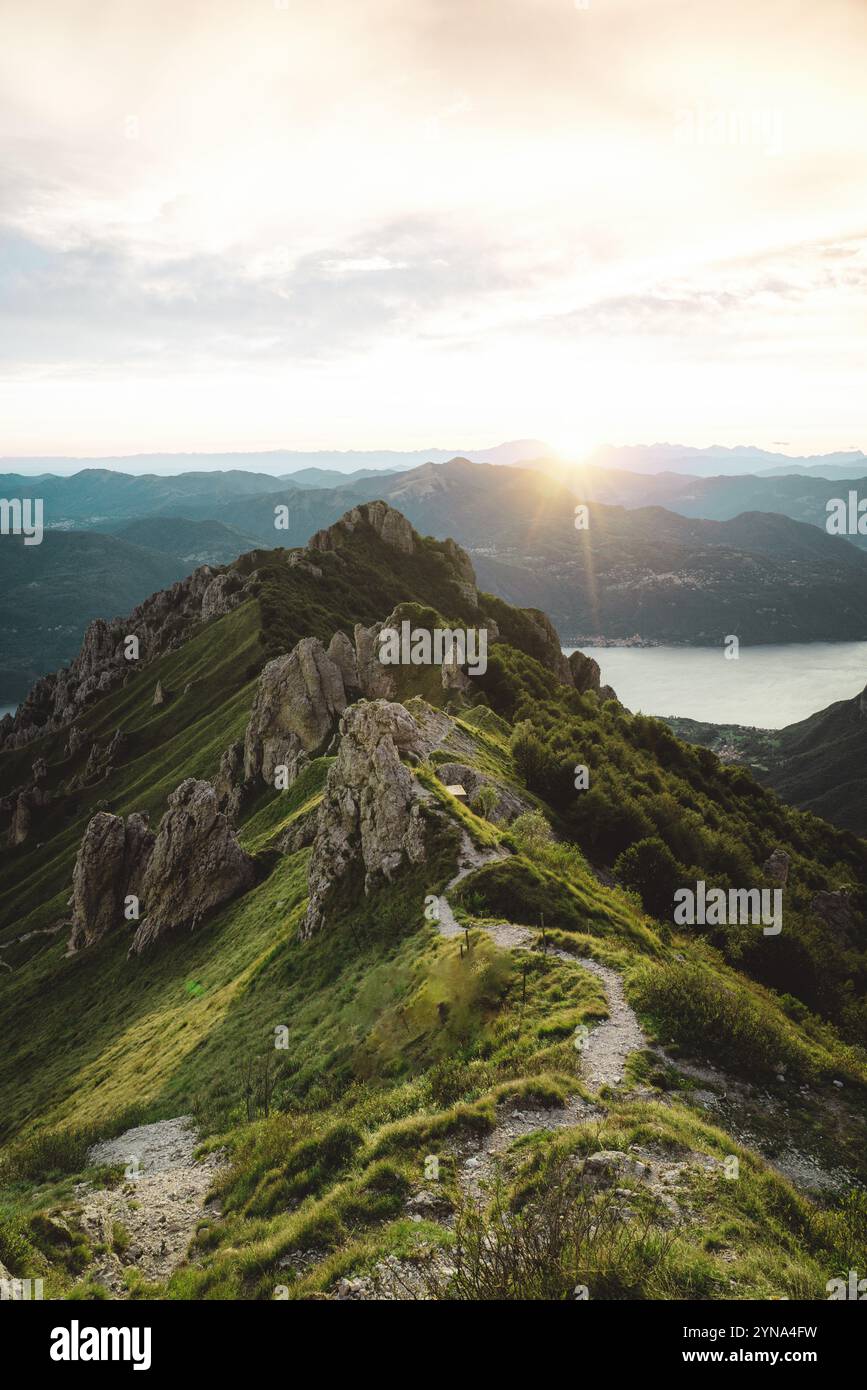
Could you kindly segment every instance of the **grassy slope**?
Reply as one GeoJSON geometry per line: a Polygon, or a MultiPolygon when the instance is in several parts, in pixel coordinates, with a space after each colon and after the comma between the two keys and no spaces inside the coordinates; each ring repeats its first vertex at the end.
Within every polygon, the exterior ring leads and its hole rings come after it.
{"type": "MultiPolygon", "coordinates": [[[[530,846],[449,799],[427,765],[416,774],[480,844],[504,840],[515,858],[469,877],[455,896],[469,931],[470,951],[439,937],[423,917],[424,899],[450,877],[455,865],[455,835],[440,837],[426,873],[405,878],[371,900],[346,898],[328,933],[310,944],[296,939],[306,891],[306,850],[281,858],[272,844],[291,819],[315,808],[327,768],[322,758],[286,793],[261,800],[241,827],[241,838],[263,866],[260,883],[193,934],[170,939],[153,958],[130,963],[120,934],[67,961],[62,936],[0,978],[5,1047],[0,1066],[3,1124],[13,1162],[0,1197],[0,1256],[14,1267],[12,1231],[31,1246],[21,1265],[45,1267],[62,1293],[75,1278],[38,1243],[31,1213],[70,1197],[73,1175],[83,1167],[83,1143],[134,1123],[191,1111],[233,1158],[220,1183],[227,1220],[201,1231],[194,1264],[173,1277],[173,1297],[272,1297],[274,1285],[290,1280],[292,1297],[324,1290],[338,1274],[363,1272],[384,1254],[417,1255],[420,1243],[448,1245],[450,1234],[435,1222],[410,1223],[403,1212],[406,1195],[423,1185],[426,1155],[442,1157],[442,1196],[460,1206],[449,1150],[452,1139],[493,1126],[496,1100],[511,1095],[555,1103],[581,1087],[573,1029],[605,1015],[598,983],[570,962],[536,954],[521,962],[494,947],[475,924],[500,913],[535,927],[539,904],[554,943],[626,971],[629,993],[653,1034],[722,1059],[733,1070],[767,1077],[779,1060],[816,1086],[841,1075],[857,1098],[867,1083],[863,1054],[842,1044],[834,1029],[737,973],[709,944],[659,930],[634,896],[602,885],[575,845],[530,846]],[[275,1057],[273,1114],[247,1121],[242,1066],[275,1057]],[[319,1256],[295,1284],[278,1261],[312,1247],[319,1256]],[[272,1048],[277,1026],[288,1029],[286,1051],[272,1048]]],[[[645,1296],[822,1295],[825,1278],[859,1260],[852,1243],[863,1227],[817,1208],[689,1104],[689,1092],[674,1088],[667,1105],[615,1095],[598,1098],[606,1119],[537,1137],[517,1152],[511,1201],[519,1204],[562,1149],[585,1152],[637,1142],[742,1158],[742,1183],[696,1181],[695,1211],[661,1266],[639,1263],[637,1292],[645,1296]]],[[[122,812],[144,806],[156,814],[181,775],[213,773],[221,749],[242,730],[252,693],[250,671],[262,658],[259,607],[250,602],[87,713],[89,731],[107,737],[121,721],[135,743],[119,779],[83,792],[74,821],[59,828],[49,854],[10,856],[8,931],[49,921],[61,911],[79,830],[99,800],[122,812]],[[159,712],[149,706],[156,674],[176,696],[159,712]]],[[[523,784],[511,753],[512,725],[489,709],[475,708],[459,722],[476,747],[461,758],[516,786],[523,784]]],[[[285,611],[283,569],[266,578],[259,600],[265,613],[281,611],[285,634],[312,621],[310,611],[285,611]]],[[[441,567],[430,553],[403,595],[414,600],[441,567]]],[[[636,1076],[671,1089],[637,1058],[636,1076]]],[[[452,614],[454,595],[441,585],[436,602],[452,614]]],[[[315,627],[329,623],[320,592],[315,627]]],[[[629,1292],[614,1273],[611,1297],[629,1292]]],[[[267,619],[268,646],[279,638],[267,619]]]]}

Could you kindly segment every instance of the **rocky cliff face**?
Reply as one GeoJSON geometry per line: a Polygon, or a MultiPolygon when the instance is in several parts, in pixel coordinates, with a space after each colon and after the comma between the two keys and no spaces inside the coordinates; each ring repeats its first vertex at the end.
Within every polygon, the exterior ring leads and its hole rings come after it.
{"type": "Polygon", "coordinates": [[[308,875],[309,903],[301,935],[309,938],[326,924],[329,895],[353,869],[363,872],[364,892],[370,892],[382,879],[389,880],[406,864],[420,864],[426,856],[423,812],[410,770],[401,762],[401,754],[424,755],[424,742],[417,724],[403,706],[379,700],[351,705],[340,721],[341,742],[337,758],[330,771],[319,815],[308,875]]]}
{"type": "Polygon", "coordinates": [[[595,660],[576,650],[568,658],[568,664],[570,679],[567,683],[572,683],[580,693],[592,692],[598,695],[601,700],[612,699],[617,699],[616,693],[610,686],[601,684],[601,671],[599,665],[595,660]]]}
{"type": "Polygon", "coordinates": [[[244,743],[244,775],[247,782],[260,778],[272,784],[276,767],[287,764],[292,781],[309,754],[320,751],[329,740],[348,702],[342,668],[329,656],[319,639],[305,638],[290,653],[270,661],[261,673],[244,743]]]}
{"type": "Polygon", "coordinates": [[[139,924],[129,954],[140,954],[171,930],[185,926],[195,927],[204,916],[253,884],[256,876],[254,862],[241,848],[225,815],[219,811],[215,789],[208,783],[188,778],[171,794],[156,835],[149,828],[147,816],[135,812],[126,819],[101,811],[88,822],[73,870],[72,915],[71,952],[91,946],[116,927],[138,919],[125,915],[126,900],[134,895],[138,900],[139,924]]]}
{"type": "Polygon", "coordinates": [[[75,951],[93,944],[110,931],[125,923],[124,906],[128,895],[140,896],[142,882],[153,848],[155,838],[144,815],[133,813],[124,824],[123,818],[100,811],[89,822],[80,846],[73,873],[73,891],[70,903],[72,910],[72,931],[69,942],[69,951],[75,951]]]}
{"type": "Polygon", "coordinates": [[[333,525],[314,534],[308,543],[308,550],[324,552],[338,550],[345,540],[346,536],[352,534],[362,523],[367,523],[384,542],[401,553],[412,554],[415,549],[415,533],[411,524],[403,514],[381,501],[372,501],[352,509],[333,525]]]}
{"type": "MultiPolygon", "coordinates": [[[[303,638],[289,654],[273,659],[262,671],[244,740],[242,760],[233,748],[224,754],[216,784],[221,807],[234,817],[247,789],[263,781],[273,786],[276,768],[286,766],[290,786],[310,757],[324,753],[336,731],[341,714],[355,699],[393,700],[399,691],[395,668],[381,663],[379,637],[383,629],[399,627],[400,617],[397,608],[383,621],[367,627],[356,623],[353,642],[344,632],[336,632],[326,649],[318,639],[303,638]]],[[[466,691],[473,683],[448,652],[442,666],[442,688],[466,691]]]]}
{"type": "Polygon", "coordinates": [[[254,861],[243,851],[227,818],[219,809],[215,788],[206,782],[188,778],[169,796],[168,808],[161,821],[143,879],[141,893],[144,916],[130,948],[130,955],[140,955],[168,932],[183,927],[195,928],[204,917],[233,897],[251,887],[256,877],[254,861]]]}
{"type": "Polygon", "coordinates": [[[0,747],[19,747],[46,732],[54,731],[70,723],[87,703],[122,684],[130,670],[182,645],[188,637],[191,625],[229,612],[243,600],[251,581],[232,570],[219,573],[206,564],[170,588],[152,595],[123,619],[96,619],[87,626],[80,651],[69,666],[38,680],[13,717],[7,716],[0,727],[0,747]],[[133,663],[125,658],[125,637],[133,634],[139,641],[138,661],[133,663]]]}

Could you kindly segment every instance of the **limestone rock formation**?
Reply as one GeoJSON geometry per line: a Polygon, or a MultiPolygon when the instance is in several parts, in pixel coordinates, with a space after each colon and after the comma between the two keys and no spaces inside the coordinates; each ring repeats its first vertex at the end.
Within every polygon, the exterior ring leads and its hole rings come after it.
{"type": "Polygon", "coordinates": [[[166,697],[164,689],[160,680],[158,679],[155,688],[152,703],[153,707],[161,707],[165,702],[166,697]]]}
{"type": "Polygon", "coordinates": [[[290,782],[310,754],[318,752],[330,739],[340,715],[346,707],[347,700],[341,668],[328,654],[319,639],[305,637],[290,653],[270,661],[261,673],[245,738],[244,753],[244,775],[248,783],[259,778],[272,784],[276,767],[284,763],[290,768],[290,782]]]}
{"type": "Polygon", "coordinates": [[[73,757],[86,743],[86,735],[78,726],[73,724],[70,728],[67,739],[65,751],[66,757],[73,757]]]}
{"type": "MultiPolygon", "coordinates": [[[[405,703],[405,707],[412,716],[419,731],[421,744],[423,749],[423,757],[429,757],[431,752],[441,747],[455,736],[456,728],[451,718],[442,710],[430,705],[420,697],[413,697],[405,703]]],[[[461,739],[465,739],[466,735],[460,734],[461,739]]]]}
{"type": "Polygon", "coordinates": [[[392,879],[403,865],[422,863],[426,855],[423,810],[409,769],[401,761],[401,753],[422,756],[424,747],[420,732],[412,716],[401,705],[379,700],[351,705],[340,721],[341,740],[337,758],[329,772],[324,799],[320,809],[308,876],[310,900],[301,935],[309,938],[325,924],[327,901],[333,888],[353,869],[363,874],[364,892],[369,892],[379,881],[392,879]]]}
{"type": "Polygon", "coordinates": [[[442,544],[456,574],[455,582],[463,595],[473,606],[477,606],[479,599],[475,570],[469,555],[466,550],[451,538],[447,538],[442,544]]]}
{"type": "Polygon", "coordinates": [[[305,847],[313,845],[316,834],[317,818],[315,813],[311,812],[305,815],[294,818],[282,833],[277,843],[278,850],[285,855],[290,855],[305,847]]]}
{"type": "Polygon", "coordinates": [[[362,504],[346,513],[337,523],[316,533],[308,542],[308,549],[322,552],[338,550],[346,535],[354,532],[359,525],[366,522],[384,542],[401,553],[410,554],[415,551],[415,533],[407,518],[383,501],[378,500],[362,504]]]}
{"type": "Polygon", "coordinates": [[[358,686],[367,698],[392,700],[397,693],[397,680],[393,669],[386,666],[380,661],[379,635],[384,627],[394,626],[390,618],[381,623],[377,623],[368,628],[360,624],[355,625],[354,632],[358,686]]]}
{"type": "Polygon", "coordinates": [[[472,680],[460,664],[459,659],[460,653],[457,644],[453,642],[451,648],[446,654],[442,664],[441,673],[441,681],[443,689],[465,692],[472,688],[472,680]]]}
{"type": "Polygon", "coordinates": [[[38,803],[30,789],[23,789],[14,795],[11,808],[11,821],[9,829],[8,840],[10,846],[15,847],[26,842],[30,834],[33,811],[38,803]]]}
{"type": "Polygon", "coordinates": [[[568,658],[568,665],[571,679],[570,681],[580,693],[592,692],[599,696],[600,700],[617,699],[616,693],[610,686],[601,684],[601,673],[599,665],[595,660],[576,650],[568,658]]]}
{"type": "MultiPolygon", "coordinates": [[[[52,801],[52,793],[44,784],[47,777],[47,766],[44,775],[40,772],[32,785],[18,788],[0,799],[0,829],[5,830],[8,845],[13,848],[23,844],[32,836],[34,824],[38,822],[39,812],[52,801]]],[[[38,760],[33,769],[36,773],[42,760],[38,760]]]]}
{"type": "Polygon", "coordinates": [[[252,885],[256,876],[255,863],[242,849],[225,814],[219,810],[216,792],[210,783],[188,777],[169,797],[167,810],[160,823],[143,881],[141,894],[144,916],[133,940],[129,954],[140,955],[168,932],[186,926],[194,928],[209,913],[252,885]]]}
{"type": "Polygon", "coordinates": [[[340,670],[346,692],[359,691],[361,687],[359,680],[357,654],[353,643],[343,631],[337,631],[332,638],[327,649],[327,656],[340,670]]]}
{"type": "Polygon", "coordinates": [[[777,846],[763,865],[763,874],[774,882],[781,886],[786,886],[792,856],[777,846]]]}
{"type": "Polygon", "coordinates": [[[245,788],[244,765],[244,742],[238,739],[222,754],[218,774],[214,782],[219,809],[224,812],[233,823],[237,820],[243,801],[245,788]]]}
{"type": "Polygon", "coordinates": [[[586,693],[587,691],[598,692],[601,684],[601,672],[598,662],[576,649],[568,658],[569,666],[575,688],[581,693],[586,693]]]}
{"type": "Polygon", "coordinates": [[[244,583],[241,577],[236,571],[229,570],[215,576],[203,591],[201,599],[201,615],[202,621],[225,615],[240,603],[244,596],[244,583]]]}
{"type": "Polygon", "coordinates": [[[147,816],[137,813],[131,814],[125,824],[122,818],[105,812],[98,812],[87,824],[73,871],[73,891],[70,903],[72,910],[72,931],[68,947],[73,951],[92,945],[113,928],[124,924],[124,900],[130,894],[141,895],[143,878],[152,852],[155,837],[149,828],[147,816]]]}

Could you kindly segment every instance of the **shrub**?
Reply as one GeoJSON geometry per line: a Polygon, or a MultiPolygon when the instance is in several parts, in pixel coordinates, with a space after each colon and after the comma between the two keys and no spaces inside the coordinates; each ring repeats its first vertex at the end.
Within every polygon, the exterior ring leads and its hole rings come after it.
{"type": "Polygon", "coordinates": [[[651,1229],[649,1217],[627,1221],[621,1216],[619,1199],[612,1190],[597,1194],[582,1183],[580,1174],[570,1159],[559,1156],[547,1164],[544,1185],[516,1212],[498,1184],[489,1208],[483,1199],[464,1196],[457,1205],[453,1245],[448,1254],[448,1268],[433,1260],[422,1276],[425,1297],[479,1301],[563,1301],[583,1296],[598,1299],[645,1297],[654,1275],[666,1261],[672,1237],[651,1229]]]}
{"type": "Polygon", "coordinates": [[[512,822],[511,833],[519,847],[531,852],[548,843],[553,838],[550,826],[544,815],[537,811],[529,811],[521,814],[512,822]]]}
{"type": "Polygon", "coordinates": [[[488,783],[480,787],[472,801],[472,809],[478,814],[488,819],[498,803],[499,798],[495,788],[488,783]]]}
{"type": "Polygon", "coordinates": [[[684,882],[687,872],[659,837],[651,837],[639,841],[621,854],[615,862],[615,873],[627,887],[638,892],[645,908],[652,916],[664,920],[672,918],[674,893],[684,882]]]}

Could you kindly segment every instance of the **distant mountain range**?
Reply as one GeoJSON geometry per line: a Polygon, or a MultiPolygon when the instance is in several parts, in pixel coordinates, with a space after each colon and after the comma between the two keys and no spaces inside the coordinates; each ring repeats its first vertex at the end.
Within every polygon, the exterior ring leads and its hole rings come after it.
{"type": "Polygon", "coordinates": [[[683,740],[709,748],[727,760],[748,763],[758,780],[774,789],[789,804],[825,818],[837,826],[863,836],[867,834],[867,686],[861,694],[849,700],[838,701],[823,710],[781,730],[762,730],[735,725],[717,725],[685,719],[670,718],[665,721],[683,740]]]}
{"type": "Polygon", "coordinates": [[[638,473],[676,472],[705,477],[722,474],[739,475],[754,473],[796,473],[808,471],[823,477],[827,470],[842,470],[845,476],[867,476],[867,456],[860,449],[815,456],[791,456],[748,446],[695,448],[676,444],[662,444],[614,447],[607,445],[596,450],[586,461],[592,467],[615,468],[638,473]]]}
{"type": "MultiPolygon", "coordinates": [[[[865,464],[863,473],[853,472],[835,479],[808,474],[761,476],[757,475],[696,477],[670,472],[649,475],[590,467],[553,475],[564,477],[580,497],[630,508],[657,504],[682,515],[712,520],[728,520],[748,511],[762,511],[786,516],[824,529],[828,518],[827,502],[836,498],[846,499],[850,489],[867,499],[867,468],[865,464]]],[[[848,538],[856,545],[867,549],[867,536],[854,534],[848,538]]]]}
{"type": "Polygon", "coordinates": [[[120,471],[129,475],[155,473],[165,475],[228,470],[260,471],[272,477],[282,477],[312,470],[320,475],[317,480],[328,486],[321,477],[323,472],[357,476],[361,473],[391,471],[416,467],[427,462],[445,462],[457,455],[469,457],[474,461],[509,465],[536,458],[552,456],[555,452],[549,444],[537,439],[522,439],[479,450],[431,448],[405,451],[386,450],[250,451],[230,453],[160,453],[94,458],[79,458],[59,456],[0,458],[0,470],[12,473],[24,472],[31,483],[34,477],[43,474],[69,474],[84,471],[120,471]]]}
{"type": "MultiPolygon", "coordinates": [[[[802,521],[757,508],[774,502],[822,521],[828,484],[819,479],[691,479],[585,470],[579,492],[542,469],[503,467],[455,459],[391,474],[368,472],[321,488],[241,470],[156,477],[92,470],[39,482],[48,530],[42,546],[23,547],[13,536],[2,539],[0,554],[9,571],[0,616],[5,658],[0,686],[0,704],[19,697],[37,675],[71,657],[90,618],[126,608],[203,563],[223,564],[256,547],[295,547],[360,503],[381,497],[403,512],[418,530],[442,539],[451,535],[471,552],[483,587],[516,605],[539,607],[550,614],[565,645],[605,640],[715,645],[734,632],[743,643],[867,639],[867,552],[802,521]],[[580,499],[589,499],[590,529],[575,530],[575,507],[580,499]],[[720,520],[680,513],[715,510],[720,520]],[[275,527],[275,507],[286,525],[275,527]],[[640,505],[656,497],[666,505],[640,505]]],[[[33,480],[0,476],[0,496],[32,495],[33,480]]]]}
{"type": "Polygon", "coordinates": [[[6,498],[39,496],[43,501],[46,528],[57,529],[83,528],[89,530],[119,520],[159,514],[180,515],[197,502],[203,504],[206,512],[231,500],[273,490],[277,482],[273,475],[237,469],[204,473],[191,472],[173,476],[135,475],[102,468],[87,468],[71,476],[49,476],[36,478],[19,474],[0,474],[0,496],[6,498]]]}
{"type": "Polygon", "coordinates": [[[0,458],[3,473],[21,473],[31,482],[40,475],[69,475],[84,471],[119,472],[135,476],[244,471],[250,476],[258,473],[282,479],[292,478],[299,486],[332,486],[333,475],[356,481],[372,474],[409,470],[429,462],[442,463],[459,456],[474,462],[557,470],[578,465],[644,475],[671,473],[700,477],[757,475],[761,476],[806,475],[829,478],[867,476],[867,456],[860,450],[840,451],[822,455],[792,456],[747,445],[696,447],[665,443],[631,446],[602,445],[584,460],[569,457],[542,440],[530,438],[510,441],[485,449],[430,448],[411,450],[282,450],[211,453],[158,453],[92,458],[57,456],[0,458]]]}

